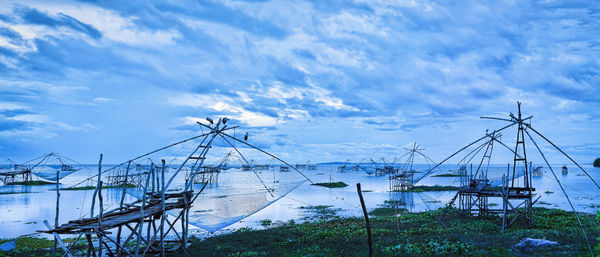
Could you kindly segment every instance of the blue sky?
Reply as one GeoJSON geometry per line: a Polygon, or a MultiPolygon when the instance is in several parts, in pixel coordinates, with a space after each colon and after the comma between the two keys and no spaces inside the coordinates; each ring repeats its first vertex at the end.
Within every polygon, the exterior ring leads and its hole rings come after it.
{"type": "MultiPolygon", "coordinates": [[[[339,1],[4,1],[0,8],[0,157],[22,160],[53,151],[84,162],[95,162],[100,151],[105,154],[107,162],[115,162],[198,133],[193,121],[207,117],[228,116],[250,133],[252,142],[293,162],[352,160],[400,156],[405,145],[417,141],[436,162],[480,135],[486,130],[500,127],[503,123],[479,120],[482,115],[507,116],[508,112],[515,112],[517,100],[522,101],[524,112],[534,116],[533,125],[584,164],[600,156],[600,21],[600,7],[592,1],[391,1],[367,0],[339,1]]],[[[557,155],[549,154],[552,162],[567,163],[557,155]]],[[[513,140],[514,132],[507,132],[505,140],[513,140]]]]}

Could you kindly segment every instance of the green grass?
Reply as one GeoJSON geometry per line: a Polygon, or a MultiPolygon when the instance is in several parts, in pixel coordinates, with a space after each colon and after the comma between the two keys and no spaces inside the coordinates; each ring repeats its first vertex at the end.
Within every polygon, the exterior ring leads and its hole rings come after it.
{"type": "Polygon", "coordinates": [[[8,183],[5,185],[25,185],[30,186],[47,185],[53,185],[56,183],[51,182],[36,180],[35,181],[31,181],[23,182],[25,181],[17,182],[8,183]]]}
{"type": "Polygon", "coordinates": [[[461,188],[454,186],[447,186],[436,185],[432,186],[415,186],[410,190],[413,192],[417,192],[436,191],[457,191],[461,188]]]}
{"type": "Polygon", "coordinates": [[[328,183],[315,183],[311,185],[326,187],[329,188],[339,188],[349,186],[343,182],[330,182],[328,183]]]}
{"type": "MultiPolygon", "coordinates": [[[[95,186],[81,186],[83,187],[79,187],[65,188],[59,190],[63,191],[65,190],[69,191],[86,190],[93,190],[97,187],[95,186]]],[[[121,188],[123,188],[123,185],[113,185],[109,186],[102,186],[102,189],[121,188]]],[[[126,188],[135,188],[136,186],[132,184],[128,184],[127,183],[126,188]]]]}
{"type": "Polygon", "coordinates": [[[37,193],[35,192],[0,192],[0,195],[4,195],[19,194],[24,194],[33,193],[37,193]]]}
{"type": "MultiPolygon", "coordinates": [[[[444,217],[441,216],[442,210],[419,213],[402,213],[397,216],[377,217],[372,215],[370,220],[374,246],[374,256],[585,256],[588,252],[575,218],[572,213],[561,210],[534,208],[534,226],[529,230],[518,222],[506,232],[501,232],[501,222],[498,216],[491,216],[484,218],[469,216],[460,216],[455,209],[450,209],[444,217]],[[559,242],[559,246],[532,252],[521,252],[510,247],[526,237],[541,238],[559,242]],[[448,229],[444,228],[437,220],[441,219],[448,229]]],[[[365,223],[363,217],[357,218],[341,218],[296,224],[289,224],[261,230],[241,229],[230,234],[220,235],[204,239],[191,238],[192,245],[186,250],[198,256],[368,256],[365,223]]],[[[581,215],[582,222],[591,240],[599,236],[598,222],[593,215],[581,215]]],[[[187,256],[180,251],[168,256],[187,256]]]]}
{"type": "Polygon", "coordinates": [[[403,212],[406,212],[407,210],[406,208],[402,208],[398,209],[387,207],[379,207],[369,212],[369,215],[376,216],[395,216],[403,212]]]}
{"type": "Polygon", "coordinates": [[[444,174],[439,174],[430,176],[433,177],[461,177],[466,175],[453,174],[451,173],[446,173],[444,174]]]}
{"type": "MultiPolygon", "coordinates": [[[[528,229],[518,222],[507,231],[501,233],[501,222],[498,216],[479,217],[459,215],[457,209],[449,209],[446,215],[442,216],[443,210],[414,213],[404,212],[396,216],[370,217],[374,248],[374,256],[390,257],[395,256],[587,256],[588,252],[575,217],[571,212],[555,209],[533,208],[534,223],[532,228],[528,229]],[[541,238],[558,242],[559,246],[531,251],[520,251],[510,247],[526,237],[541,238]]],[[[356,218],[337,218],[299,224],[294,222],[261,230],[242,228],[230,234],[219,235],[204,239],[191,238],[191,245],[186,251],[194,256],[368,256],[365,222],[361,216],[356,218]]],[[[50,256],[53,240],[29,237],[17,239],[15,250],[9,253],[0,252],[0,257],[17,257],[50,256]]],[[[593,240],[600,235],[599,222],[594,215],[580,214],[581,221],[593,245],[598,241],[593,240]]],[[[85,255],[85,245],[79,242],[73,251],[79,256],[85,255]]],[[[330,206],[312,206],[305,209],[328,210],[330,206]]],[[[188,256],[183,251],[179,250],[167,256],[188,256]]],[[[5,242],[13,239],[0,239],[0,244],[5,242]]],[[[62,256],[62,251],[59,247],[58,256],[62,256]]],[[[68,243],[73,239],[66,239],[68,243]]]]}

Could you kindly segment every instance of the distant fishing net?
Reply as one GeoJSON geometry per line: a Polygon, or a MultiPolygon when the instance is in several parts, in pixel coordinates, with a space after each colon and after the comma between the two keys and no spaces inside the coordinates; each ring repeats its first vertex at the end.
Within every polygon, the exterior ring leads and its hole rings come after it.
{"type": "Polygon", "coordinates": [[[231,188],[222,188],[218,187],[206,189],[198,198],[190,210],[189,222],[193,225],[212,233],[237,222],[263,209],[283,197],[301,184],[303,182],[293,182],[295,183],[283,184],[269,187],[269,189],[261,188],[248,188],[235,190],[231,188]]]}
{"type": "Polygon", "coordinates": [[[57,177],[57,171],[59,171],[58,176],[59,179],[61,179],[76,172],[79,169],[75,170],[61,170],[61,167],[58,165],[48,165],[50,166],[46,166],[35,168],[37,169],[32,170],[32,174],[33,174],[41,178],[51,181],[56,181],[57,177]]]}

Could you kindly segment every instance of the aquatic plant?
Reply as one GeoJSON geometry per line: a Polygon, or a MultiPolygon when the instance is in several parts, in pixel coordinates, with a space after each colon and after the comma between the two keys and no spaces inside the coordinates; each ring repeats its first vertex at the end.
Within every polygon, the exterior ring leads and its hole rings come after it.
{"type": "Polygon", "coordinates": [[[32,181],[24,181],[7,183],[6,185],[23,185],[30,186],[47,185],[52,185],[56,183],[39,180],[34,180],[32,181]]]}
{"type": "MultiPolygon", "coordinates": [[[[419,213],[402,213],[397,216],[372,217],[371,222],[374,244],[374,256],[520,256],[524,255],[547,256],[563,255],[570,256],[584,255],[588,253],[576,221],[572,212],[552,209],[532,208],[535,219],[534,226],[529,230],[522,224],[516,224],[504,233],[500,233],[501,227],[497,216],[482,217],[458,215],[458,209],[449,209],[443,219],[447,229],[438,221],[442,216],[443,210],[438,210],[419,213]],[[533,253],[522,253],[510,247],[525,237],[543,238],[561,243],[558,247],[538,250],[533,253]]],[[[298,224],[289,224],[261,230],[246,230],[204,239],[192,239],[192,244],[187,251],[195,253],[200,256],[239,256],[256,253],[260,256],[367,256],[366,231],[363,218],[338,218],[327,221],[323,220],[298,224]]],[[[592,215],[581,215],[582,223],[590,235],[600,235],[599,221],[592,215]]],[[[172,254],[172,256],[187,256],[181,251],[172,254]]],[[[329,209],[323,206],[319,209],[329,209]]]]}
{"type": "Polygon", "coordinates": [[[260,220],[260,224],[264,227],[268,227],[268,226],[272,225],[272,220],[268,219],[262,219],[264,220],[260,220]]]}
{"type": "Polygon", "coordinates": [[[325,187],[330,188],[339,188],[349,186],[343,182],[330,182],[328,183],[313,183],[312,185],[325,187]]]}
{"type": "Polygon", "coordinates": [[[431,177],[462,177],[467,175],[456,174],[450,173],[444,173],[446,174],[441,174],[431,175],[431,177]]]}
{"type": "MultiPolygon", "coordinates": [[[[73,187],[60,189],[61,191],[66,190],[70,191],[87,190],[93,190],[97,187],[95,186],[84,186],[80,187],[73,187]]],[[[123,188],[123,185],[112,185],[104,186],[103,184],[102,189],[121,188],[123,188]]],[[[136,188],[136,185],[131,184],[127,184],[126,187],[127,188],[136,188]]]]}
{"type": "Polygon", "coordinates": [[[457,191],[461,188],[454,186],[447,186],[435,185],[433,186],[416,186],[412,187],[411,191],[413,192],[417,192],[436,191],[457,191]]]}

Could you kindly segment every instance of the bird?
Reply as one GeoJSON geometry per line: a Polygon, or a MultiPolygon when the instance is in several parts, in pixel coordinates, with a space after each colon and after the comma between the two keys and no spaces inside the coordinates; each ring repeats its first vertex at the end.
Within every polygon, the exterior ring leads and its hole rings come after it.
{"type": "Polygon", "coordinates": [[[244,137],[244,140],[247,141],[248,139],[249,133],[248,135],[247,131],[244,137]]]}
{"type": "Polygon", "coordinates": [[[227,123],[227,121],[231,120],[226,117],[224,117],[222,121],[224,125],[225,124],[227,123]]]}
{"type": "Polygon", "coordinates": [[[213,120],[209,117],[206,118],[206,119],[209,123],[214,124],[213,120]]]}

